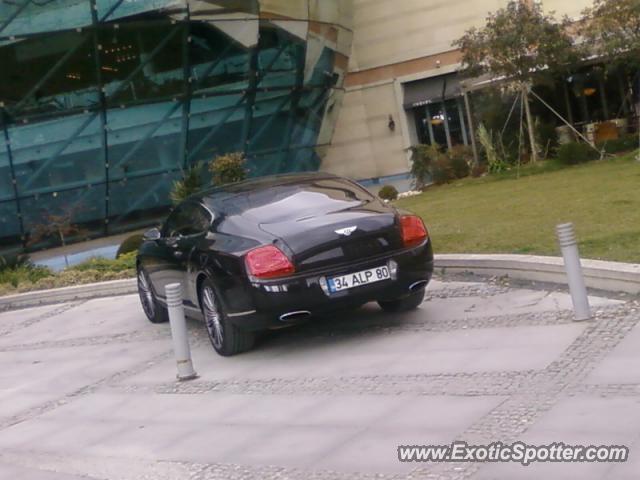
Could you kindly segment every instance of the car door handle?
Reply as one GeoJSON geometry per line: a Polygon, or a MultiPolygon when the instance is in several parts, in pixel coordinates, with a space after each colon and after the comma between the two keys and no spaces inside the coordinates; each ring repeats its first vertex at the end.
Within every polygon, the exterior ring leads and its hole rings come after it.
{"type": "Polygon", "coordinates": [[[177,258],[182,258],[183,256],[183,252],[178,250],[176,250],[173,252],[173,256],[177,258]]]}

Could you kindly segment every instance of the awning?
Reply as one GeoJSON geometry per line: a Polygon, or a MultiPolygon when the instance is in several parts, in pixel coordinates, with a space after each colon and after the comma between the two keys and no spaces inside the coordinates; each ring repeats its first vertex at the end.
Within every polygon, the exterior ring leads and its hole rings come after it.
{"type": "Polygon", "coordinates": [[[404,108],[411,108],[459,96],[462,94],[460,86],[460,82],[456,73],[441,75],[403,84],[404,88],[404,108]]]}

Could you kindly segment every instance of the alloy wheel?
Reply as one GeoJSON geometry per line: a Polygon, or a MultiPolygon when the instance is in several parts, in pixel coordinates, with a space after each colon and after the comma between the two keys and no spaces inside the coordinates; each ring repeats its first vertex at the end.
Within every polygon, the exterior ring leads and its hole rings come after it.
{"type": "Polygon", "coordinates": [[[138,272],[138,286],[139,294],[141,301],[143,309],[145,313],[150,319],[154,318],[155,310],[154,296],[144,271],[140,269],[138,272]]]}
{"type": "Polygon", "coordinates": [[[206,327],[211,341],[216,349],[221,349],[223,342],[223,330],[221,320],[221,316],[216,297],[211,287],[205,286],[202,292],[203,306],[206,327]]]}

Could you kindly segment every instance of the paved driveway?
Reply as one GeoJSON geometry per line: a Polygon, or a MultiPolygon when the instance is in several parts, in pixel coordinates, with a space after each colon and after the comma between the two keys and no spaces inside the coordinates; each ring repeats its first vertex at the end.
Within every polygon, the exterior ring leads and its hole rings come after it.
{"type": "Polygon", "coordinates": [[[477,478],[582,478],[636,479],[640,467],[640,390],[640,330],[637,303],[592,298],[596,320],[573,323],[568,294],[511,288],[487,284],[434,281],[420,310],[404,315],[383,314],[373,303],[356,312],[267,335],[252,352],[228,359],[215,355],[200,324],[189,322],[194,362],[199,379],[177,384],[168,325],[152,325],[146,321],[134,295],[0,313],[0,478],[58,480],[81,479],[306,479],[477,478]],[[630,461],[623,464],[462,464],[402,463],[397,460],[397,445],[445,444],[457,439],[473,443],[525,441],[531,443],[625,444],[631,448],[630,461]]]}

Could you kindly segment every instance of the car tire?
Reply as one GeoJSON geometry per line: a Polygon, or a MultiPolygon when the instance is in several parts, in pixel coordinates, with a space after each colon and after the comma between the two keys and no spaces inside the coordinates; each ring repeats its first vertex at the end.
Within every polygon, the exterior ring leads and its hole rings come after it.
{"type": "Polygon", "coordinates": [[[253,346],[255,339],[255,333],[240,329],[231,322],[227,316],[214,284],[210,279],[206,279],[201,286],[199,294],[201,308],[210,342],[217,353],[223,356],[232,356],[250,350],[253,346]]]}
{"type": "Polygon", "coordinates": [[[138,291],[143,310],[146,316],[150,322],[156,324],[168,322],[168,313],[166,307],[158,301],[148,276],[144,269],[142,267],[138,267],[137,272],[137,279],[138,291]]]}
{"type": "Polygon", "coordinates": [[[386,312],[404,312],[416,309],[423,301],[425,296],[425,289],[423,288],[414,292],[403,298],[387,301],[378,301],[379,306],[386,312]]]}

